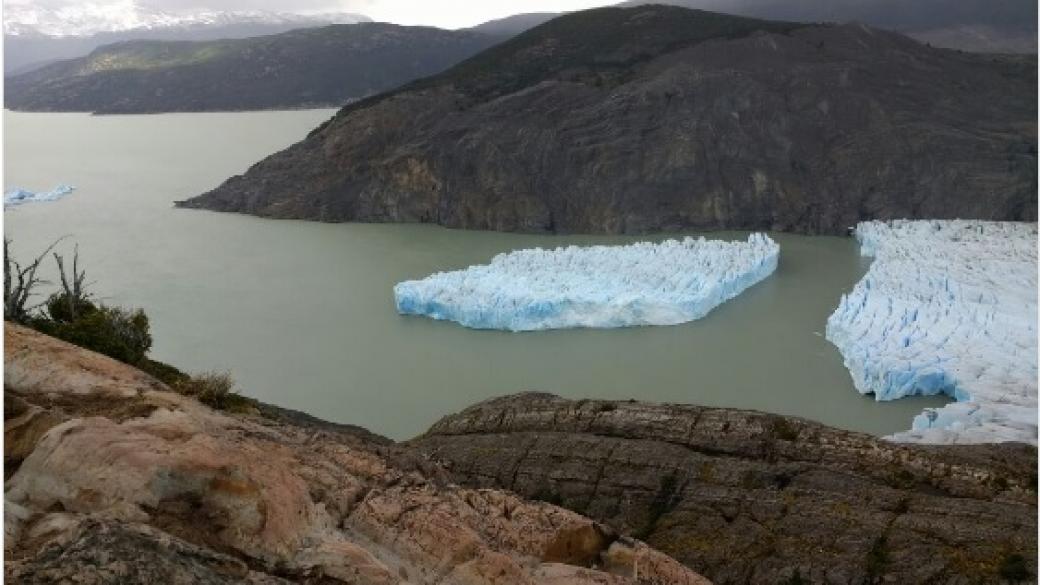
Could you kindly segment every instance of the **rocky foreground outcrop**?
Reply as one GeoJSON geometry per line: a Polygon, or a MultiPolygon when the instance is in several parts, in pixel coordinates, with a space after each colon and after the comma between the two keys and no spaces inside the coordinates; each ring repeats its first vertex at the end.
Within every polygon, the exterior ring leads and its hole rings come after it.
{"type": "Polygon", "coordinates": [[[572,401],[550,395],[530,393],[490,400],[443,419],[410,445],[448,467],[452,478],[469,487],[508,489],[525,496],[559,504],[641,538],[718,583],[944,583],[1035,582],[1037,539],[1037,450],[1029,445],[921,446],[903,445],[798,419],[738,410],[595,400],[572,401]]]}
{"type": "Polygon", "coordinates": [[[400,445],[357,428],[264,408],[257,415],[217,412],[124,364],[19,327],[5,323],[5,577],[15,583],[121,583],[593,584],[672,585],[714,583],[987,583],[1035,581],[1037,536],[1037,448],[1025,445],[906,446],[797,419],[748,411],[613,401],[571,401],[545,394],[526,393],[487,401],[439,421],[426,435],[400,445]]]}
{"type": "Polygon", "coordinates": [[[562,16],[481,53],[442,74],[348,106],[303,141],[260,162],[211,191],[178,205],[272,217],[328,221],[427,222],[457,228],[544,232],[631,233],[677,229],[770,229],[814,233],[841,233],[863,219],[956,218],[1035,220],[1037,216],[1036,56],[1001,57],[935,49],[898,34],[858,25],[809,25],[756,20],[666,6],[591,9],[562,16]]]}
{"type": "Polygon", "coordinates": [[[5,324],[5,577],[9,583],[163,583],[540,584],[706,584],[706,580],[670,558],[581,515],[547,503],[530,501],[501,490],[464,488],[449,484],[443,471],[412,450],[337,425],[280,422],[259,416],[223,414],[175,393],[148,376],[124,364],[19,327],[5,324]]]}

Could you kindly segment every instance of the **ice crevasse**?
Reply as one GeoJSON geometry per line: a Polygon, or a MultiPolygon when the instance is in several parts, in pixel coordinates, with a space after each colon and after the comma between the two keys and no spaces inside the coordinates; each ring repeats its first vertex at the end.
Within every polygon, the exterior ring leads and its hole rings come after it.
{"type": "Polygon", "coordinates": [[[454,321],[471,328],[522,331],[580,327],[607,328],[646,325],[672,325],[699,319],[715,308],[771,274],[776,269],[780,247],[765,234],[754,233],[745,240],[732,242],[689,237],[657,243],[643,242],[620,246],[563,247],[550,250],[535,248],[497,255],[489,263],[455,271],[437,273],[423,279],[402,282],[393,287],[397,312],[454,321]]]}
{"type": "Polygon", "coordinates": [[[934,443],[1037,442],[1037,223],[954,220],[938,221],[861,222],[854,231],[863,255],[875,257],[871,267],[828,319],[825,336],[838,347],[858,392],[874,395],[877,400],[890,400],[912,395],[946,394],[957,401],[940,408],[929,409],[914,418],[911,429],[888,437],[897,441],[934,443]]]}

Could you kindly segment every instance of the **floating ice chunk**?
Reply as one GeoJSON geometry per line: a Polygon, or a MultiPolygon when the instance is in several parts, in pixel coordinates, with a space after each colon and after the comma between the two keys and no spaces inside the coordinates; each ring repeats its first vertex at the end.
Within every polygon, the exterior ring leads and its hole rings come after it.
{"type": "Polygon", "coordinates": [[[471,328],[519,331],[582,327],[609,328],[642,325],[671,325],[699,319],[715,307],[770,275],[777,266],[779,246],[765,234],[751,234],[745,242],[729,242],[686,237],[682,241],[668,240],[658,244],[645,242],[622,246],[565,247],[552,250],[533,248],[495,256],[490,263],[458,271],[437,273],[422,280],[401,282],[394,287],[397,310],[402,314],[413,314],[454,321],[471,328]]]}
{"type": "Polygon", "coordinates": [[[59,185],[52,190],[43,192],[33,192],[16,187],[4,193],[4,207],[10,207],[29,202],[38,202],[55,201],[67,195],[73,191],[74,187],[67,185],[59,185]]]}
{"type": "Polygon", "coordinates": [[[825,337],[838,347],[860,393],[873,393],[877,400],[891,400],[910,395],[947,395],[958,401],[915,417],[911,430],[888,437],[901,442],[964,443],[1019,441],[1037,444],[1037,223],[966,221],[901,221],[860,223],[855,230],[863,254],[876,257],[869,270],[828,319],[825,337]]]}

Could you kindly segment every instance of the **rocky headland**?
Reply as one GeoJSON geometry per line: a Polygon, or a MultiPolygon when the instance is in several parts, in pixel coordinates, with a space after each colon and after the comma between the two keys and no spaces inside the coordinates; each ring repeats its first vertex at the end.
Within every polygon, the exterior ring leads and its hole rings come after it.
{"type": "Polygon", "coordinates": [[[299,143],[267,158],[213,190],[178,204],[184,207],[323,221],[428,222],[455,228],[543,232],[630,233],[685,229],[765,229],[837,234],[865,219],[920,218],[1037,219],[1036,56],[981,55],[933,48],[896,33],[859,25],[821,25],[758,20],[653,4],[630,8],[604,8],[563,15],[487,50],[438,75],[350,105],[299,143]]]}

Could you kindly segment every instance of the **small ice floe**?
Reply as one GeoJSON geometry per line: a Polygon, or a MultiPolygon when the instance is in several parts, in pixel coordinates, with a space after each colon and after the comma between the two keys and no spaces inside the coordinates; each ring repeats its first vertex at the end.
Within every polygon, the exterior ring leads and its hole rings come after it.
{"type": "Polygon", "coordinates": [[[16,187],[5,192],[3,202],[5,208],[33,202],[44,202],[55,201],[64,197],[71,193],[75,188],[72,186],[62,184],[48,191],[38,192],[34,192],[16,187]]]}

